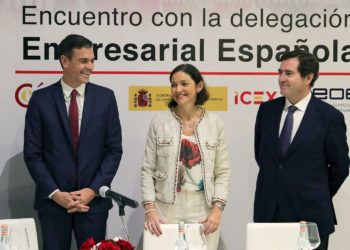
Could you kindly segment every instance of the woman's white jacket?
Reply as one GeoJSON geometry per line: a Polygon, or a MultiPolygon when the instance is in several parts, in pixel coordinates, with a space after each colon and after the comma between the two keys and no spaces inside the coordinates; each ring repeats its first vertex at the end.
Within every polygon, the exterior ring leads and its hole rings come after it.
{"type": "MultiPolygon", "coordinates": [[[[150,125],[147,137],[141,175],[142,193],[143,203],[157,200],[164,203],[174,204],[176,195],[176,185],[178,176],[180,152],[182,128],[182,123],[180,118],[171,110],[167,110],[159,113],[154,117],[150,125]]],[[[230,172],[227,137],[225,134],[223,121],[219,116],[203,109],[202,115],[195,127],[195,136],[200,150],[201,158],[201,165],[204,184],[205,197],[208,205],[211,207],[214,202],[219,201],[226,203],[230,179],[230,172]]]]}

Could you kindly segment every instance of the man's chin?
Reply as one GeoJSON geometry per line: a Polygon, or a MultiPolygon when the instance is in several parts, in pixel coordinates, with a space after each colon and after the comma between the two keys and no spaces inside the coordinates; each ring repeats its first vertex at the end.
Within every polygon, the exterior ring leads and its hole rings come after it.
{"type": "Polygon", "coordinates": [[[89,82],[89,78],[81,78],[80,81],[81,84],[85,84],[89,82]]]}
{"type": "Polygon", "coordinates": [[[288,91],[281,89],[280,92],[281,95],[284,96],[288,95],[288,91]]]}

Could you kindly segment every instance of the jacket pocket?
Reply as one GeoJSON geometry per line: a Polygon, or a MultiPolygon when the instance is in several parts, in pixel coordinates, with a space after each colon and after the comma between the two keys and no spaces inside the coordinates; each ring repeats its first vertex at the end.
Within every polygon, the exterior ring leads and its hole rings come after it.
{"type": "Polygon", "coordinates": [[[220,142],[216,140],[214,141],[206,141],[206,146],[209,156],[211,160],[215,160],[216,150],[220,145],[220,142]]]}
{"type": "Polygon", "coordinates": [[[172,147],[171,146],[173,143],[173,137],[169,136],[157,136],[157,155],[160,156],[167,156],[171,154],[172,152],[171,151],[172,147]]]}
{"type": "Polygon", "coordinates": [[[162,171],[156,170],[153,174],[152,176],[154,176],[152,177],[158,180],[164,180],[168,175],[168,173],[166,171],[162,171]]]}

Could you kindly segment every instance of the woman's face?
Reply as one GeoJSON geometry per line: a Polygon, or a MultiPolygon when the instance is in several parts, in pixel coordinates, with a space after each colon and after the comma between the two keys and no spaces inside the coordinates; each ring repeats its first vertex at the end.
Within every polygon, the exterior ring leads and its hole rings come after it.
{"type": "Polygon", "coordinates": [[[202,82],[196,85],[195,81],[191,78],[191,76],[186,73],[182,71],[178,71],[172,75],[171,82],[171,94],[174,101],[176,101],[176,102],[179,107],[184,106],[194,106],[196,102],[197,97],[197,93],[200,92],[203,87],[203,86],[202,82]]]}

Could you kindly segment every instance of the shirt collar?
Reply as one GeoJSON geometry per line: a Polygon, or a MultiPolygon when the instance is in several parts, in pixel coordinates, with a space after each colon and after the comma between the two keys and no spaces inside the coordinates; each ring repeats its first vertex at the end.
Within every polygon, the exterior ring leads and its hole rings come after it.
{"type": "MultiPolygon", "coordinates": [[[[305,97],[297,103],[293,105],[298,108],[298,110],[305,112],[306,109],[310,100],[312,95],[311,94],[311,90],[306,97],[305,97]]],[[[291,106],[294,104],[290,103],[288,99],[286,97],[285,101],[286,99],[285,103],[284,110],[286,110],[291,106]]]]}
{"type": "MultiPolygon", "coordinates": [[[[61,80],[61,84],[63,91],[65,99],[69,98],[73,89],[73,88],[64,82],[62,78],[61,80]]],[[[75,88],[77,91],[79,96],[84,96],[85,92],[85,90],[86,84],[82,84],[80,85],[76,88],[75,88]]]]}

